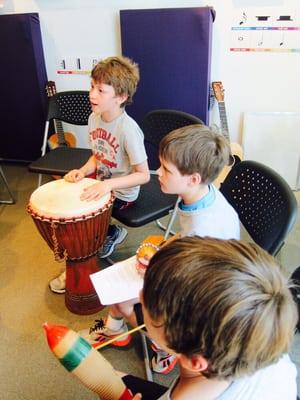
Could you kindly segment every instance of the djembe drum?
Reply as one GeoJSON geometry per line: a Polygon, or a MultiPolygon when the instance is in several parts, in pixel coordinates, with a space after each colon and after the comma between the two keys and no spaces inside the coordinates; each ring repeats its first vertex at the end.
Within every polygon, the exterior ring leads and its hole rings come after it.
{"type": "Polygon", "coordinates": [[[113,201],[113,197],[110,193],[95,201],[80,201],[80,196],[85,188],[98,181],[89,178],[85,178],[76,183],[71,183],[62,179],[53,181],[43,185],[33,192],[27,208],[33,219],[41,235],[54,253],[55,261],[66,261],[66,281],[65,304],[70,311],[76,314],[94,314],[103,308],[96,293],[89,276],[100,269],[97,253],[103,244],[106,237],[110,219],[113,201]]]}

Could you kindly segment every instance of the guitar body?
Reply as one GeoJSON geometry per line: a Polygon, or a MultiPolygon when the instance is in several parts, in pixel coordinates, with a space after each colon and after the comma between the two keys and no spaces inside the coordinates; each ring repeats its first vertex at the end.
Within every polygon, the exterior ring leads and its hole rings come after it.
{"type": "MultiPolygon", "coordinates": [[[[76,139],[73,133],[68,132],[64,132],[64,138],[65,144],[69,147],[76,147],[76,139]]],[[[59,141],[60,139],[58,134],[56,132],[55,134],[51,135],[48,140],[48,144],[50,149],[54,149],[62,145],[60,143],[59,141]]]]}
{"type": "Polygon", "coordinates": [[[237,143],[231,143],[229,135],[228,128],[226,113],[224,98],[224,91],[222,83],[223,82],[217,81],[216,82],[212,82],[212,86],[214,93],[216,99],[218,103],[220,116],[221,128],[222,134],[226,137],[230,144],[232,158],[233,162],[229,165],[225,166],[217,178],[214,182],[214,184],[218,189],[221,185],[230,171],[234,164],[240,162],[243,158],[243,151],[241,146],[237,143]]]}

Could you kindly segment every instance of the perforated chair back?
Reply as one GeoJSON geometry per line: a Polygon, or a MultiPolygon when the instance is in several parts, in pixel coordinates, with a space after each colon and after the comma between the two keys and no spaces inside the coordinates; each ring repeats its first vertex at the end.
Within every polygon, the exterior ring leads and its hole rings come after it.
{"type": "Polygon", "coordinates": [[[88,125],[88,118],[92,111],[89,100],[89,91],[63,91],[65,92],[60,92],[51,97],[49,101],[48,112],[48,121],[52,119],[57,119],[69,123],[76,125],[88,125]]]}
{"type": "Polygon", "coordinates": [[[75,125],[88,125],[88,118],[92,111],[89,100],[89,91],[65,91],[54,94],[49,100],[47,118],[45,125],[42,148],[41,149],[41,157],[30,164],[28,168],[31,172],[39,173],[38,186],[42,184],[42,174],[49,174],[62,176],[70,170],[81,166],[87,161],[91,154],[90,150],[86,149],[63,147],[58,147],[46,153],[49,131],[50,121],[54,119],[69,123],[75,125]]]}
{"type": "Polygon", "coordinates": [[[158,110],[154,110],[146,114],[142,122],[141,127],[144,134],[146,151],[148,155],[149,168],[153,170],[159,168],[158,149],[159,143],[164,136],[173,130],[192,124],[203,124],[202,120],[195,116],[181,111],[166,109],[160,109],[158,110]]]}
{"type": "Polygon", "coordinates": [[[272,255],[276,255],[282,246],[287,235],[295,224],[297,216],[297,201],[291,189],[285,180],[276,172],[270,168],[260,163],[253,161],[242,161],[233,167],[221,186],[220,190],[239,215],[239,219],[253,240],[272,255]]]}

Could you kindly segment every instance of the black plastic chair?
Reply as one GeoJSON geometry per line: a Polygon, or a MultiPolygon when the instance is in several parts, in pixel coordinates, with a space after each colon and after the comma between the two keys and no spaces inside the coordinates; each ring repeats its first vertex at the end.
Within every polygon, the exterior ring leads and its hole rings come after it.
{"type": "Polygon", "coordinates": [[[272,255],[276,255],[280,250],[284,243],[286,237],[293,227],[296,221],[297,215],[297,202],[293,192],[285,180],[276,172],[270,168],[258,162],[246,160],[236,164],[229,173],[222,184],[220,190],[239,215],[239,219],[253,240],[272,255]]]}
{"type": "MultiPolygon", "coordinates": [[[[141,186],[140,194],[134,206],[124,210],[113,210],[112,216],[125,225],[131,227],[139,227],[148,224],[149,222],[156,221],[161,229],[166,230],[165,236],[167,237],[170,231],[175,215],[171,216],[167,227],[163,226],[159,221],[159,219],[169,214],[174,208],[178,199],[176,195],[165,195],[160,189],[157,175],[152,171],[150,181],[146,184],[141,186]]],[[[204,124],[199,118],[187,113],[174,110],[163,109],[159,110],[154,110],[148,113],[144,118],[141,125],[144,134],[146,151],[148,156],[148,161],[150,170],[154,170],[159,167],[158,148],[160,140],[168,133],[173,130],[181,127],[193,124],[204,124]]]]}
{"type": "MultiPolygon", "coordinates": [[[[13,204],[15,203],[15,199],[9,187],[6,177],[2,168],[0,164],[0,175],[6,189],[9,196],[9,199],[2,199],[0,200],[0,204],[13,204]]],[[[3,159],[0,159],[0,163],[2,160],[3,159]]]]}
{"type": "Polygon", "coordinates": [[[197,117],[188,113],[180,111],[168,109],[158,109],[150,112],[145,116],[142,122],[141,127],[144,133],[146,150],[148,157],[149,168],[152,170],[156,170],[160,164],[158,156],[158,147],[161,140],[165,135],[175,129],[194,124],[203,124],[203,121],[197,117]]]}
{"type": "Polygon", "coordinates": [[[42,149],[42,156],[37,160],[31,163],[28,168],[32,172],[39,173],[39,179],[38,186],[41,186],[42,174],[58,175],[62,176],[72,169],[80,167],[87,161],[91,154],[90,149],[75,148],[63,146],[58,147],[46,153],[48,135],[49,133],[49,125],[51,120],[57,120],[69,123],[75,125],[87,125],[89,116],[92,111],[89,100],[89,91],[64,91],[56,94],[50,97],[49,101],[47,118],[45,126],[42,149]]]}

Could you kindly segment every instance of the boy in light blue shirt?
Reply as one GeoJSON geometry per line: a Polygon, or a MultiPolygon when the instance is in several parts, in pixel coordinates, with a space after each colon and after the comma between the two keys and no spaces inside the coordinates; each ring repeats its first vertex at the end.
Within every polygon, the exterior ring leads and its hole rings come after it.
{"type": "MultiPolygon", "coordinates": [[[[222,239],[240,239],[240,228],[238,215],[218,189],[214,186],[213,181],[217,178],[224,166],[228,164],[230,157],[230,146],[226,139],[221,135],[205,125],[194,124],[172,131],[161,140],[159,150],[160,166],[157,172],[162,192],[170,194],[178,194],[181,198],[178,211],[180,228],[179,237],[190,236],[209,236],[222,239]]],[[[88,330],[81,331],[82,336],[89,340],[92,344],[104,342],[127,330],[127,326],[124,321],[124,317],[133,325],[137,324],[133,309],[134,305],[140,302],[137,298],[127,302],[111,305],[105,323],[101,320],[88,330]]],[[[177,361],[175,356],[167,353],[154,344],[155,356],[152,360],[152,367],[155,372],[165,374],[169,373],[174,367],[177,361]]],[[[114,342],[115,346],[122,347],[127,345],[131,339],[130,335],[114,342]]]]}

